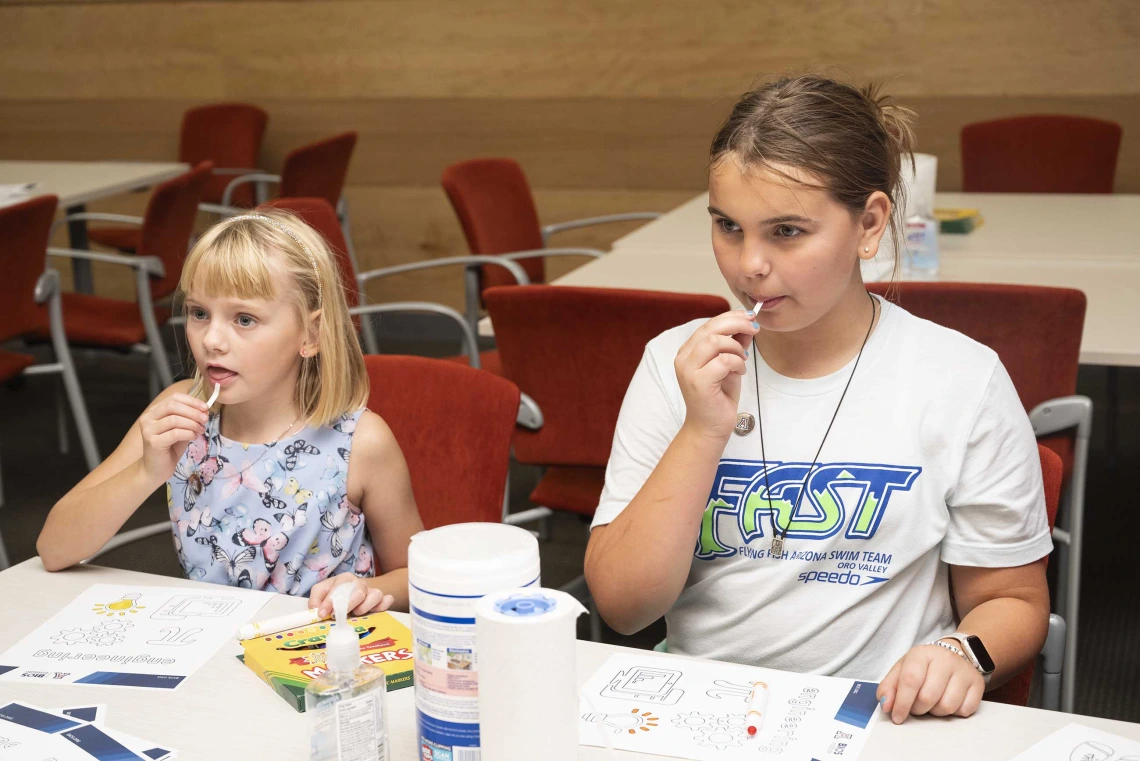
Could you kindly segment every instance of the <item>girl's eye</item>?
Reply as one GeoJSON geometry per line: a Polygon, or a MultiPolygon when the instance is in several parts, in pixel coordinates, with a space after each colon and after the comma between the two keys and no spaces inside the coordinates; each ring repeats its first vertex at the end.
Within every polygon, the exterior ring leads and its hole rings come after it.
{"type": "Polygon", "coordinates": [[[777,237],[786,238],[792,238],[800,235],[803,231],[799,228],[793,226],[791,225],[783,224],[777,226],[774,231],[777,237]]]}
{"type": "Polygon", "coordinates": [[[237,317],[237,323],[242,327],[251,327],[256,324],[256,320],[252,316],[243,314],[237,317]]]}
{"type": "Polygon", "coordinates": [[[192,319],[197,320],[202,320],[206,319],[206,314],[204,309],[198,308],[192,308],[190,311],[190,315],[192,319]]]}
{"type": "Polygon", "coordinates": [[[739,231],[740,229],[736,223],[724,218],[716,218],[714,223],[719,230],[724,233],[734,233],[739,231]]]}

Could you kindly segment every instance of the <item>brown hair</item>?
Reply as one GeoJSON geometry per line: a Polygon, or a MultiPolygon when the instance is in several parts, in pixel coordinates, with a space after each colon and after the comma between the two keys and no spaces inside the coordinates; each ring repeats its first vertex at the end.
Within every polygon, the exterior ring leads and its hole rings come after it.
{"type": "Polygon", "coordinates": [[[779,79],[742,94],[716,135],[710,148],[710,168],[730,153],[746,167],[760,167],[799,184],[828,191],[833,198],[855,214],[862,213],[869,195],[880,190],[893,202],[890,225],[895,249],[894,269],[898,271],[904,227],[905,191],[900,179],[902,160],[909,157],[913,168],[914,133],[911,124],[914,112],[891,103],[875,84],[860,89],[819,75],[803,75],[779,79]],[[820,184],[805,183],[780,170],[777,164],[811,173],[820,184]]]}
{"type": "MultiPolygon", "coordinates": [[[[276,296],[271,272],[274,264],[289,277],[292,287],[286,293],[297,311],[302,326],[308,326],[314,313],[321,310],[317,322],[319,352],[302,359],[294,399],[309,425],[330,425],[341,415],[364,407],[369,394],[369,382],[359,341],[348,310],[337,263],[323,237],[294,214],[281,210],[259,208],[249,215],[222,221],[206,231],[193,247],[184,264],[180,284],[181,293],[188,294],[194,289],[224,297],[270,299],[276,296]],[[278,225],[297,235],[296,240],[278,225]]],[[[195,395],[205,401],[212,390],[195,367],[195,395]]]]}

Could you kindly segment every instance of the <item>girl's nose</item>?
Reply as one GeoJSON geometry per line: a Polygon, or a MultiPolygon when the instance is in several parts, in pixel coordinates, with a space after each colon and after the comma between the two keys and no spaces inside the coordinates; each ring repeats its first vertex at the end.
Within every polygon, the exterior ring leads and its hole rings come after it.
{"type": "Polygon", "coordinates": [[[739,262],[742,274],[759,277],[767,276],[771,269],[771,261],[769,253],[761,240],[746,238],[742,246],[739,262]]]}

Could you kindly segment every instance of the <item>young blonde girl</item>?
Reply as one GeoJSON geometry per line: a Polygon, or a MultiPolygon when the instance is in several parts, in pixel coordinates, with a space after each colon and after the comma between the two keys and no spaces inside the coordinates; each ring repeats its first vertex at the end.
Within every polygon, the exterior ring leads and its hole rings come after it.
{"type": "Polygon", "coordinates": [[[157,397],[126,434],[117,449],[52,508],[36,545],[46,569],[68,568],[101,548],[154,490],[165,484],[175,549],[188,578],[310,597],[311,604],[329,612],[328,590],[341,583],[353,583],[352,607],[357,614],[407,604],[407,549],[411,535],[422,528],[402,452],[382,418],[364,409],[369,384],[334,259],[321,236],[293,215],[275,210],[259,210],[219,223],[202,236],[186,259],[181,280],[188,342],[195,366],[193,379],[173,384],[157,397]]]}
{"type": "Polygon", "coordinates": [[[900,165],[912,152],[908,115],[875,94],[821,77],[803,76],[774,82],[742,96],[712,144],[709,185],[713,248],[720,271],[745,308],[672,329],[650,342],[624,402],[586,557],[586,575],[599,611],[615,629],[630,633],[665,615],[669,651],[776,668],[878,681],[882,707],[899,723],[909,714],[970,715],[986,690],[1001,684],[1030,663],[1044,642],[1050,608],[1042,560],[1051,550],[1037,449],[1030,424],[1005,369],[991,350],[866,293],[859,265],[875,256],[891,223],[898,241],[900,165]]]}

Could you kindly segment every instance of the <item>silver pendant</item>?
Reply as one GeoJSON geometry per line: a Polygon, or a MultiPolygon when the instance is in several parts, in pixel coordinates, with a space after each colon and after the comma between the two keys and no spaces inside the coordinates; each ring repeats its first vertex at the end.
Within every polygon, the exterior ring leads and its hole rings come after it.
{"type": "Polygon", "coordinates": [[[782,557],[783,551],[783,545],[784,541],[782,536],[776,535],[773,539],[770,556],[778,558],[782,557]]]}
{"type": "Polygon", "coordinates": [[[732,433],[741,436],[745,436],[751,433],[755,427],[755,418],[749,413],[743,412],[738,414],[737,421],[732,433]]]}

